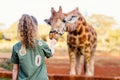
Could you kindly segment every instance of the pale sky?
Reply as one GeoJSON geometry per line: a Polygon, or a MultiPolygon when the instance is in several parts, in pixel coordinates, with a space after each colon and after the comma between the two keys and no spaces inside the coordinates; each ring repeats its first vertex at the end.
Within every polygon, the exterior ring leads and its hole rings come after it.
{"type": "Polygon", "coordinates": [[[57,9],[58,11],[58,9],[61,4],[63,11],[64,12],[68,12],[76,8],[77,7],[78,7],[80,11],[84,16],[86,12],[88,15],[95,14],[102,14],[114,17],[116,20],[120,22],[120,8],[119,10],[120,6],[119,7],[120,3],[120,0],[0,0],[0,22],[4,23],[6,25],[3,27],[7,28],[14,22],[18,20],[20,19],[18,18],[20,18],[22,14],[28,14],[32,15],[36,17],[40,25],[41,24],[45,24],[44,21],[44,19],[49,18],[51,14],[50,11],[51,7],[54,7],[56,11],[57,9]]]}

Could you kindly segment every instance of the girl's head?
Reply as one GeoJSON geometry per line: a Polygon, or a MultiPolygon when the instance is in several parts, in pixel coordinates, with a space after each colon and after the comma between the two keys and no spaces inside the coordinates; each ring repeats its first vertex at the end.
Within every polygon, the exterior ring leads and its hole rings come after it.
{"type": "Polygon", "coordinates": [[[37,29],[38,23],[35,17],[31,16],[27,14],[23,14],[19,21],[18,26],[18,37],[22,44],[22,46],[26,47],[24,48],[29,48],[30,47],[35,48],[35,47],[34,43],[36,38],[37,38],[37,29]]]}

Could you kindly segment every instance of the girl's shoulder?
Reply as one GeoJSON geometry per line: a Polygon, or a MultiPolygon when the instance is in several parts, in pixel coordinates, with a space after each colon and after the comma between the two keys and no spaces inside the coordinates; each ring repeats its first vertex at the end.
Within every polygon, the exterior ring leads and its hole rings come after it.
{"type": "Polygon", "coordinates": [[[42,47],[45,47],[49,45],[44,41],[42,40],[37,40],[37,44],[42,47]]]}
{"type": "Polygon", "coordinates": [[[13,48],[18,49],[21,47],[21,42],[18,42],[14,44],[13,47],[13,48]]]}
{"type": "Polygon", "coordinates": [[[14,44],[12,48],[12,51],[16,53],[18,53],[21,48],[21,44],[22,43],[18,42],[14,44]]]}

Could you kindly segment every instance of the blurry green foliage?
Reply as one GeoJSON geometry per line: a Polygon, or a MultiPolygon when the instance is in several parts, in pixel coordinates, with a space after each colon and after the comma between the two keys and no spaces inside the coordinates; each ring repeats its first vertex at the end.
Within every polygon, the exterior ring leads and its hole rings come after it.
{"type": "Polygon", "coordinates": [[[94,14],[89,17],[87,17],[88,21],[92,24],[94,25],[92,26],[99,27],[103,26],[106,27],[110,27],[114,25],[115,23],[116,25],[116,22],[114,18],[109,16],[98,14],[94,14]]]}
{"type": "Polygon", "coordinates": [[[39,25],[38,28],[38,38],[45,41],[48,41],[49,32],[50,30],[50,26],[44,25],[39,25]]]}
{"type": "Polygon", "coordinates": [[[0,39],[3,39],[3,33],[4,32],[0,31],[0,39]]]}
{"type": "Polygon", "coordinates": [[[18,22],[17,21],[13,23],[10,27],[10,29],[9,27],[6,31],[5,29],[6,36],[7,36],[13,40],[16,40],[17,38],[17,26],[18,22]]]}
{"type": "Polygon", "coordinates": [[[10,59],[5,59],[1,64],[0,62],[0,67],[1,67],[7,70],[11,71],[13,66],[13,64],[11,64],[10,59]]]}

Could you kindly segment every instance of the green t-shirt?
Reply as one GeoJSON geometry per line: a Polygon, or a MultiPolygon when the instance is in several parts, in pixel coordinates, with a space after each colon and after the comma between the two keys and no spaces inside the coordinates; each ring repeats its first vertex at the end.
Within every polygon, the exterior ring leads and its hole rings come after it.
{"type": "Polygon", "coordinates": [[[11,59],[11,62],[15,64],[19,64],[18,80],[48,80],[48,78],[47,74],[45,60],[44,62],[45,56],[48,58],[52,56],[51,50],[50,49],[47,44],[43,41],[39,40],[39,42],[37,39],[36,43],[35,48],[36,46],[36,50],[35,50],[31,48],[25,49],[26,50],[24,54],[21,54],[20,50],[21,48],[21,44],[20,42],[16,43],[13,47],[11,59]]]}

